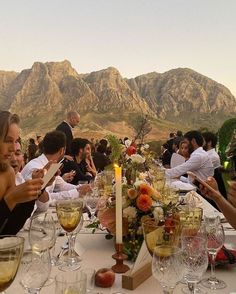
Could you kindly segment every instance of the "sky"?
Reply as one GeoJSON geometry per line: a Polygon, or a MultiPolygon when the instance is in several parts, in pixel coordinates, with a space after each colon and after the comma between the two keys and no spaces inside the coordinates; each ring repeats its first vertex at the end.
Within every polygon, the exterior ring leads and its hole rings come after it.
{"type": "Polygon", "coordinates": [[[161,72],[180,67],[187,67],[195,70],[227,86],[236,97],[236,0],[82,0],[0,0],[0,70],[9,70],[20,71],[26,68],[30,68],[35,61],[61,61],[67,59],[79,73],[85,73],[113,66],[117,68],[124,77],[134,77],[138,75],[154,71],[161,72]]]}

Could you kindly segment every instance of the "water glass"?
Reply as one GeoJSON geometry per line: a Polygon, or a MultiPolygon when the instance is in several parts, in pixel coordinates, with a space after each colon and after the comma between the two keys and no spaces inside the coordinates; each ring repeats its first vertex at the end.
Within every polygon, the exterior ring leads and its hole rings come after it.
{"type": "Polygon", "coordinates": [[[51,270],[51,266],[50,255],[48,250],[42,251],[40,252],[32,250],[27,250],[29,251],[24,252],[21,262],[21,264],[19,269],[20,283],[27,292],[29,294],[39,294],[42,287],[43,287],[47,280],[50,274],[51,270]]]}
{"type": "Polygon", "coordinates": [[[81,271],[85,274],[86,274],[87,278],[87,292],[89,292],[93,291],[95,284],[95,275],[96,271],[94,269],[90,268],[86,268],[81,271]]]}
{"type": "Polygon", "coordinates": [[[85,294],[86,292],[86,287],[87,279],[86,274],[81,271],[77,271],[75,272],[66,272],[62,274],[58,274],[55,278],[55,284],[56,282],[55,290],[55,294],[85,294]]]}

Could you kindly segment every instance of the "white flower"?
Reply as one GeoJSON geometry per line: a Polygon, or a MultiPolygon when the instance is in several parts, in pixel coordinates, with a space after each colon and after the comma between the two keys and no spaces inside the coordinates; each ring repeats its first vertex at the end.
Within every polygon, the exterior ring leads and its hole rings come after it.
{"type": "Polygon", "coordinates": [[[137,154],[132,154],[134,155],[130,155],[132,156],[130,157],[133,163],[141,164],[145,162],[145,157],[144,159],[141,155],[137,154]]]}
{"type": "Polygon", "coordinates": [[[136,183],[135,181],[134,185],[137,190],[141,184],[146,183],[142,180],[136,180],[136,183]]]}
{"type": "Polygon", "coordinates": [[[149,149],[150,146],[147,144],[145,144],[144,147],[144,149],[149,149]]]}
{"type": "Polygon", "coordinates": [[[135,218],[136,220],[137,212],[137,211],[135,207],[130,206],[126,208],[123,211],[123,217],[127,218],[129,222],[132,222],[135,218]]]}
{"type": "Polygon", "coordinates": [[[155,207],[154,211],[153,212],[154,217],[157,222],[163,219],[164,219],[164,212],[162,208],[163,207],[155,207]]]}
{"type": "Polygon", "coordinates": [[[145,173],[139,173],[139,179],[141,180],[145,180],[146,179],[148,175],[145,173]]]}

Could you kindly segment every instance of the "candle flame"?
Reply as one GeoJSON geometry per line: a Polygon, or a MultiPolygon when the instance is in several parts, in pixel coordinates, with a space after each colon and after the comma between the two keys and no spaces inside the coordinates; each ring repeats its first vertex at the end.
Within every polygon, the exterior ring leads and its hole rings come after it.
{"type": "Polygon", "coordinates": [[[115,169],[116,168],[120,166],[118,164],[114,164],[115,169]]]}

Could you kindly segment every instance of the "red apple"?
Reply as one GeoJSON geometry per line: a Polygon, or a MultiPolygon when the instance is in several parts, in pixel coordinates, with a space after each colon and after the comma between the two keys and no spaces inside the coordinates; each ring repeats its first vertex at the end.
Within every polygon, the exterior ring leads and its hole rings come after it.
{"type": "Polygon", "coordinates": [[[102,268],[97,271],[95,275],[95,284],[97,287],[108,288],[112,286],[115,280],[115,274],[112,269],[104,268],[102,268]]]}

